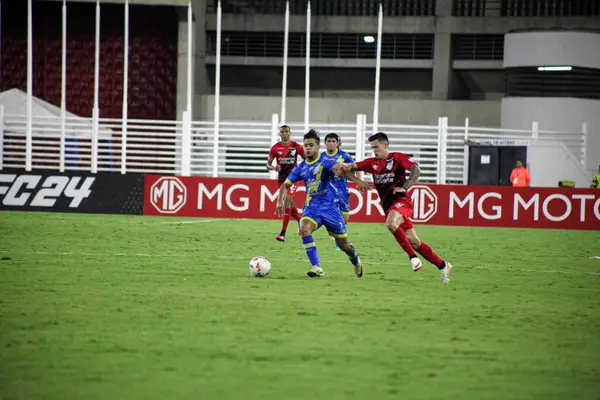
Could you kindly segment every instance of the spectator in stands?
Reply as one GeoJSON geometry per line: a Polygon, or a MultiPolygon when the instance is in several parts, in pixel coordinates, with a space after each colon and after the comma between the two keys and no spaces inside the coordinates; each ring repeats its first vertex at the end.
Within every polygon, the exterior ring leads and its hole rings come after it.
{"type": "Polygon", "coordinates": [[[531,179],[530,175],[528,171],[524,166],[522,160],[517,160],[516,164],[516,168],[513,169],[511,173],[510,180],[513,187],[527,187],[530,185],[531,179]]]}
{"type": "Polygon", "coordinates": [[[590,183],[590,188],[595,188],[600,189],[600,165],[599,165],[597,173],[593,176],[592,181],[591,185],[590,183]]]}

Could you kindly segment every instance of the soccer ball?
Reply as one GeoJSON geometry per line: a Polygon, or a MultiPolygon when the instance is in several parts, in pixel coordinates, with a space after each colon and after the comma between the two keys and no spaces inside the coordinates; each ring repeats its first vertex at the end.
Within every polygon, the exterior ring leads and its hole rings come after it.
{"type": "Polygon", "coordinates": [[[259,277],[263,277],[267,276],[270,272],[271,268],[271,264],[269,260],[264,256],[257,256],[252,259],[249,264],[249,269],[252,276],[259,277]]]}

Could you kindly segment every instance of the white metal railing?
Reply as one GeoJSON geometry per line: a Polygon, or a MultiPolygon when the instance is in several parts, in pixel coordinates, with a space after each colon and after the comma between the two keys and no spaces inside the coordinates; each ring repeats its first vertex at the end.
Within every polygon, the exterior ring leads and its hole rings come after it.
{"type": "MultiPolygon", "coordinates": [[[[274,113],[270,122],[242,121],[221,121],[217,127],[213,121],[190,121],[188,112],[184,112],[181,121],[176,121],[97,118],[97,125],[92,118],[70,117],[65,120],[63,128],[60,117],[32,117],[31,137],[27,135],[27,117],[23,115],[5,115],[0,105],[0,169],[7,168],[96,171],[101,172],[127,172],[234,177],[274,178],[274,174],[267,171],[265,164],[270,146],[278,140],[279,116],[274,113]]],[[[543,141],[563,147],[585,167],[586,160],[587,128],[584,123],[581,132],[557,132],[540,130],[538,123],[533,123],[531,129],[525,130],[471,127],[467,118],[463,126],[448,126],[448,119],[440,117],[437,125],[410,125],[378,124],[377,129],[386,133],[390,139],[390,150],[403,152],[416,160],[422,169],[421,182],[466,184],[468,175],[468,143],[499,140],[521,142],[543,141]]],[[[337,132],[342,138],[342,148],[358,161],[370,156],[368,138],[374,131],[373,124],[368,124],[366,115],[358,114],[355,123],[312,123],[310,127],[319,130],[323,137],[330,132],[337,132]]],[[[303,122],[290,122],[293,138],[300,142],[304,127],[303,122]]]]}

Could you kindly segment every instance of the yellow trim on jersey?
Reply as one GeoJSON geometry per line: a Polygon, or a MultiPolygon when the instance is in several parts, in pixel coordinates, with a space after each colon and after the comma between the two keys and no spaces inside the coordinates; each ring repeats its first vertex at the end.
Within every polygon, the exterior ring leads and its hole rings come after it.
{"type": "Polygon", "coordinates": [[[326,150],[326,154],[331,157],[332,157],[339,153],[339,149],[336,149],[335,153],[331,154],[329,154],[326,150]]]}
{"type": "Polygon", "coordinates": [[[351,212],[342,211],[341,214],[344,215],[349,215],[350,213],[351,212]]]}
{"type": "Polygon", "coordinates": [[[305,163],[310,165],[315,163],[315,162],[319,161],[320,157],[321,154],[319,153],[318,157],[313,161],[311,162],[307,160],[304,161],[305,163]]]}
{"type": "Polygon", "coordinates": [[[329,235],[337,239],[347,238],[346,237],[348,236],[347,233],[341,234],[335,234],[331,232],[328,231],[329,235]]]}
{"type": "Polygon", "coordinates": [[[308,194],[306,196],[306,198],[305,205],[308,206],[312,198],[313,197],[308,194]]]}
{"type": "Polygon", "coordinates": [[[286,179],[284,183],[285,184],[290,184],[288,185],[293,186],[294,184],[294,182],[293,182],[288,179],[286,179]]]}
{"type": "Polygon", "coordinates": [[[316,228],[318,225],[318,223],[313,219],[309,217],[303,217],[305,216],[301,217],[300,222],[305,219],[313,223],[315,226],[316,228]]]}

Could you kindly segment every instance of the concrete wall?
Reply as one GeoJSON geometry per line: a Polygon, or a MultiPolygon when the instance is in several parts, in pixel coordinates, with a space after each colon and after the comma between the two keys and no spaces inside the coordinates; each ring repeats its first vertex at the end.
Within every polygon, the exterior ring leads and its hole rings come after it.
{"type": "MultiPolygon", "coordinates": [[[[448,101],[391,99],[387,98],[380,101],[379,118],[379,123],[412,124],[422,124],[435,125],[439,117],[447,116],[451,125],[464,125],[464,119],[468,117],[472,126],[500,127],[500,101],[448,101]]],[[[357,114],[362,113],[367,115],[368,122],[372,122],[373,98],[330,98],[312,98],[310,105],[310,120],[316,122],[326,122],[355,123],[357,114]]],[[[220,114],[222,120],[253,120],[270,121],[272,113],[280,113],[281,102],[279,97],[269,96],[256,96],[222,95],[220,102],[220,114]]],[[[287,121],[303,122],[304,114],[304,97],[288,97],[287,102],[287,121]]],[[[198,107],[196,111],[207,120],[213,119],[214,101],[214,95],[197,96],[198,107]]]]}
{"type": "MultiPolygon", "coordinates": [[[[513,97],[501,99],[501,128],[516,129],[530,129],[534,121],[540,122],[540,130],[550,130],[566,132],[572,132],[578,135],[582,130],[582,123],[586,123],[588,128],[587,145],[587,162],[585,168],[590,173],[596,169],[600,163],[600,101],[571,98],[540,98],[513,97]]],[[[549,156],[546,163],[549,166],[554,162],[549,156]]]]}
{"type": "Polygon", "coordinates": [[[527,151],[527,166],[532,179],[531,186],[538,187],[557,187],[559,181],[565,180],[574,181],[577,187],[587,187],[591,181],[589,173],[583,169],[577,160],[570,156],[568,152],[557,142],[532,142],[527,151]]]}
{"type": "Polygon", "coordinates": [[[590,68],[600,68],[600,34],[581,32],[528,32],[524,33],[512,33],[505,35],[503,64],[505,68],[511,67],[532,66],[574,66],[590,68]]]}

